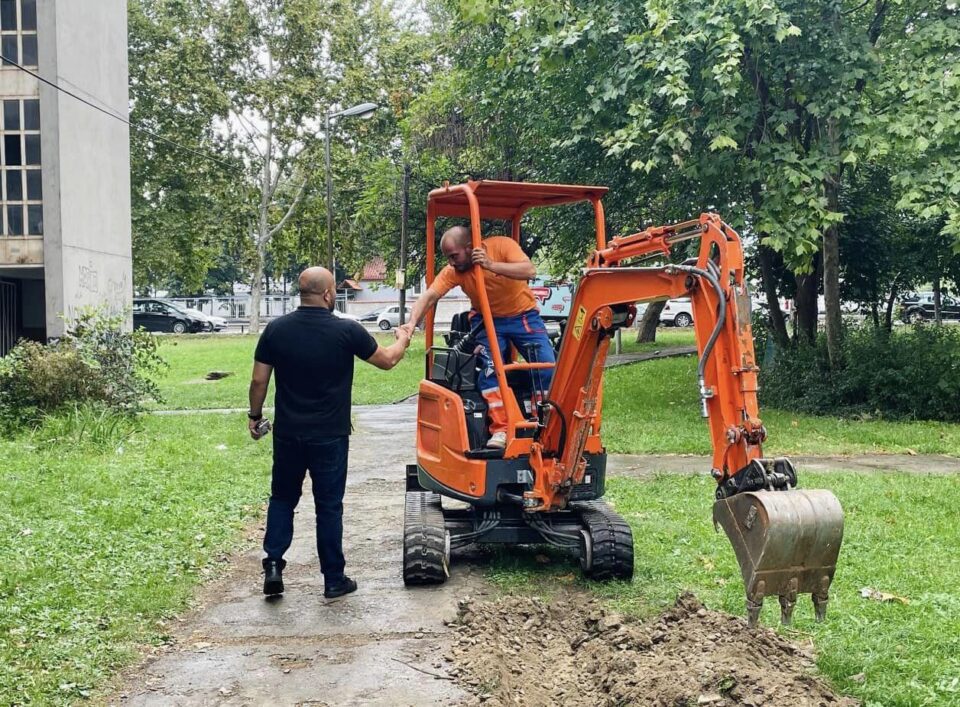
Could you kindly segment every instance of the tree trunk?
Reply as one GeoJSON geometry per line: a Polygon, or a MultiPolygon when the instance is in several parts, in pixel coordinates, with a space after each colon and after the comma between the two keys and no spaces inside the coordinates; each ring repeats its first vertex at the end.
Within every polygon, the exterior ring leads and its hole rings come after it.
{"type": "Polygon", "coordinates": [[[796,307],[796,319],[797,335],[802,343],[809,345],[815,345],[818,320],[818,310],[817,303],[821,272],[821,265],[820,254],[816,254],[814,258],[813,270],[810,274],[796,275],[797,286],[796,307]]]}
{"type": "Polygon", "coordinates": [[[836,226],[831,226],[824,232],[823,247],[823,276],[825,307],[825,324],[828,356],[831,368],[835,369],[842,365],[842,318],[840,306],[839,285],[839,234],[836,226]]]}
{"type": "Polygon", "coordinates": [[[660,315],[667,301],[655,301],[649,303],[638,327],[638,332],[636,340],[637,343],[649,343],[655,341],[657,327],[659,323],[660,315]]]}
{"type": "Polygon", "coordinates": [[[774,265],[775,252],[767,246],[762,245],[762,241],[765,234],[760,233],[760,244],[758,252],[761,268],[761,281],[768,306],[770,330],[777,345],[782,348],[789,347],[790,341],[785,320],[779,305],[775,278],[773,269],[774,265]]]}
{"type": "Polygon", "coordinates": [[[403,168],[401,214],[401,228],[399,262],[400,280],[397,284],[399,291],[399,319],[400,325],[405,324],[406,294],[407,238],[407,229],[409,214],[409,183],[411,172],[410,165],[404,160],[403,168]]]}
{"type": "Polygon", "coordinates": [[[873,323],[875,328],[879,328],[880,324],[879,305],[875,297],[871,304],[871,311],[873,323]]]}
{"type": "Polygon", "coordinates": [[[936,325],[942,325],[941,305],[942,303],[941,294],[941,280],[939,275],[933,279],[934,311],[934,320],[936,325]]]}
{"type": "MultiPolygon", "coordinates": [[[[842,364],[842,319],[840,305],[839,278],[840,263],[839,258],[839,230],[837,225],[831,225],[825,231],[823,237],[823,277],[825,308],[825,323],[828,357],[831,369],[838,369],[842,364]]],[[[839,211],[839,174],[830,177],[826,180],[824,186],[829,209],[834,212],[839,211]]]]}
{"type": "Polygon", "coordinates": [[[265,142],[266,146],[260,176],[261,181],[260,190],[260,201],[258,205],[258,230],[255,237],[255,260],[253,277],[251,283],[250,331],[255,334],[259,333],[260,323],[260,304],[262,289],[262,284],[265,268],[265,252],[269,237],[269,206],[272,195],[271,190],[272,175],[271,170],[271,161],[273,154],[273,122],[268,120],[266,125],[265,142]]]}
{"type": "Polygon", "coordinates": [[[890,295],[887,299],[886,307],[883,316],[883,326],[888,331],[893,331],[893,308],[897,301],[897,297],[900,293],[900,273],[897,273],[897,277],[893,278],[893,282],[890,286],[890,295]]]}
{"type": "MultiPolygon", "coordinates": [[[[758,254],[761,267],[761,282],[768,304],[770,328],[776,344],[782,348],[788,347],[790,342],[783,314],[780,309],[777,294],[777,285],[774,273],[774,268],[776,253],[762,243],[767,233],[759,233],[759,243],[758,254]]],[[[758,180],[754,180],[750,185],[752,200],[755,212],[759,212],[762,205],[763,197],[762,186],[758,180]]]]}
{"type": "Polygon", "coordinates": [[[260,308],[262,289],[262,284],[264,273],[264,258],[265,260],[264,248],[258,244],[257,249],[257,254],[251,286],[250,311],[249,315],[250,325],[250,332],[256,334],[260,332],[260,308]]]}

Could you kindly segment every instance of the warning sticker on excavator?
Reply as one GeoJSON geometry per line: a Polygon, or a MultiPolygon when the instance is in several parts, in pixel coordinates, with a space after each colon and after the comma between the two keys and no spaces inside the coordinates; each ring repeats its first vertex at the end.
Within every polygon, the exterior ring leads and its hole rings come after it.
{"type": "Polygon", "coordinates": [[[573,335],[575,339],[579,340],[582,334],[586,315],[586,311],[584,307],[580,306],[577,313],[573,328],[573,335]]]}

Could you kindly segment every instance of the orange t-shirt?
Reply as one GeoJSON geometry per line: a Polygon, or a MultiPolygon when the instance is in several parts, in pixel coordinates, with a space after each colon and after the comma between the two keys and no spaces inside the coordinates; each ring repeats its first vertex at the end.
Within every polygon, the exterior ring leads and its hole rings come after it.
{"type": "MultiPolygon", "coordinates": [[[[484,270],[485,288],[493,317],[514,316],[537,308],[536,300],[526,281],[513,279],[484,270]]],[[[477,265],[465,273],[459,273],[449,263],[440,272],[430,287],[438,296],[442,296],[456,286],[460,286],[467,294],[474,309],[479,311],[480,305],[478,294],[479,290],[475,273],[480,269],[477,265]]],[[[482,242],[490,259],[496,262],[524,262],[527,258],[521,248],[512,238],[504,236],[492,236],[482,242]]]]}

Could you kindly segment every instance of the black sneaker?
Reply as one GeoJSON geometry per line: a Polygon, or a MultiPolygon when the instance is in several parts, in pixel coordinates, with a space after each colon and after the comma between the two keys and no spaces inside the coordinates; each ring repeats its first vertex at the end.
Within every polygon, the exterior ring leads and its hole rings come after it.
{"type": "Polygon", "coordinates": [[[277,560],[266,558],[262,562],[264,573],[263,593],[268,596],[279,595],[284,592],[284,587],[282,577],[282,571],[287,563],[283,559],[277,560]]]}
{"type": "Polygon", "coordinates": [[[358,586],[355,580],[345,576],[339,583],[326,587],[324,593],[324,598],[336,598],[356,591],[358,586]]]}

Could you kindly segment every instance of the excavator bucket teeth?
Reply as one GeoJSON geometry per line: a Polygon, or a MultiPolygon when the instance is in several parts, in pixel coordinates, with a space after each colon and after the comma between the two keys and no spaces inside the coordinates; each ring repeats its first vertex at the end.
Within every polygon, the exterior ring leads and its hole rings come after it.
{"type": "Polygon", "coordinates": [[[829,588],[834,575],[843,533],[843,510],[834,494],[826,490],[794,490],[745,492],[715,501],[713,512],[714,524],[722,527],[734,548],[745,586],[748,620],[751,626],[756,625],[765,596],[779,596],[782,620],[786,625],[790,622],[798,593],[811,593],[817,621],[825,619],[829,588]]]}

